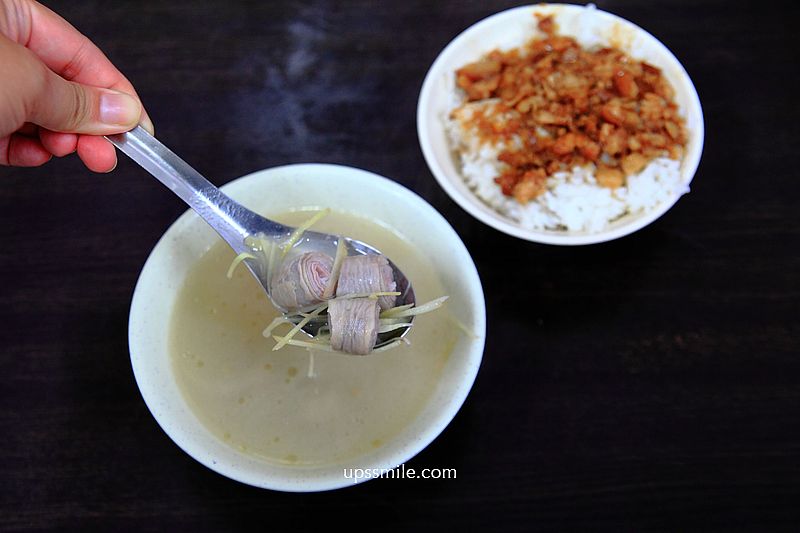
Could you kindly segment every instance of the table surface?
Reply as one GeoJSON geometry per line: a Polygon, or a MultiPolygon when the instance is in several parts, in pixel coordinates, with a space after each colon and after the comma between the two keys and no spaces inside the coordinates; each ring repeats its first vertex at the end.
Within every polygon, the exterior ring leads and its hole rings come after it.
{"type": "Polygon", "coordinates": [[[312,517],[376,523],[387,529],[422,528],[671,530],[791,530],[800,520],[800,286],[798,176],[792,162],[800,143],[796,27],[799,9],[788,3],[599,1],[598,5],[646,28],[675,52],[695,82],[706,114],[706,145],[691,191],[669,213],[639,233],[608,244],[572,248],[521,242],[481,224],[455,205],[432,178],[418,147],[415,119],[417,95],[428,66],[449,40],[475,21],[515,4],[509,2],[415,1],[190,2],[192,1],[46,2],[96,42],[134,83],[154,120],[159,137],[218,185],[258,169],[298,162],[340,163],[372,170],[417,191],[449,220],[472,254],[485,286],[489,332],[482,367],[468,400],[443,435],[405,466],[457,468],[457,480],[379,480],[327,494],[289,494],[260,490],[228,480],[189,458],[161,431],[139,395],[127,355],[127,315],[137,275],[158,238],[185,207],[128,159],[111,175],[91,175],[73,155],[38,169],[1,168],[0,196],[0,423],[3,433],[0,529],[26,531],[50,529],[184,531],[312,526],[312,517]]]}

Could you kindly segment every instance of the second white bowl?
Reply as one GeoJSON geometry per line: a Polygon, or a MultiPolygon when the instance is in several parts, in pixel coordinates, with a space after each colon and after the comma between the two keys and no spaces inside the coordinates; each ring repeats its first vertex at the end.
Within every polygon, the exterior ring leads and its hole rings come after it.
{"type": "Polygon", "coordinates": [[[495,49],[508,49],[518,47],[537,34],[535,14],[553,15],[561,34],[573,37],[583,46],[600,45],[618,47],[638,60],[645,60],[660,68],[675,90],[675,99],[686,120],[689,140],[680,169],[682,183],[687,191],[699,163],[703,147],[704,129],[702,110],[697,93],[686,71],[675,57],[660,41],[638,26],[617,16],[594,8],[562,4],[543,4],[516,8],[498,13],[475,24],[456,37],[437,57],[424,80],[418,103],[417,122],[419,140],[424,157],[432,173],[442,187],[462,208],[481,221],[510,235],[535,242],[563,245],[577,245],[597,243],[618,238],[638,230],[660,217],[679,199],[680,193],[643,214],[623,216],[601,232],[593,233],[529,229],[489,207],[472,192],[461,176],[457,157],[450,148],[443,120],[452,108],[455,70],[495,49]]]}

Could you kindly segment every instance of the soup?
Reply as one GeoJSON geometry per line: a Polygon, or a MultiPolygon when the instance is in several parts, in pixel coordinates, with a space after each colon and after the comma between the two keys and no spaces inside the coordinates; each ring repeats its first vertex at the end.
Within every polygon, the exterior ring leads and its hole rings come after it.
{"type": "MultiPolygon", "coordinates": [[[[241,451],[275,463],[301,465],[327,465],[347,460],[383,446],[416,418],[432,394],[459,333],[446,308],[416,318],[408,337],[412,345],[361,357],[336,353],[314,352],[289,345],[273,353],[274,340],[262,337],[262,331],[278,314],[257,282],[246,269],[239,269],[229,281],[225,275],[235,253],[221,240],[203,255],[191,269],[181,289],[171,319],[170,351],[176,380],[188,404],[207,429],[229,445],[241,451]]],[[[393,260],[413,283],[417,301],[424,302],[445,294],[427,259],[392,230],[366,219],[334,211],[314,226],[315,230],[346,235],[372,244],[393,260]]],[[[298,211],[270,217],[289,225],[297,225],[308,218],[308,212],[298,211]]]]}

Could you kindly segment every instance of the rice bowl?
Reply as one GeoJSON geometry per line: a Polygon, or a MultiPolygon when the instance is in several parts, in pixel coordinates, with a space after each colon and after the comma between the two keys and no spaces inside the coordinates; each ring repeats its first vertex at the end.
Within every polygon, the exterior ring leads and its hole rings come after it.
{"type": "Polygon", "coordinates": [[[638,230],[663,214],[686,192],[699,162],[703,140],[702,110],[691,80],[671,53],[651,35],[623,19],[595,9],[564,5],[541,5],[513,9],[494,15],[469,28],[448,45],[435,61],[424,82],[418,106],[418,131],[423,154],[434,176],[453,199],[474,216],[501,231],[532,241],[556,244],[586,244],[614,239],[638,230]],[[503,148],[503,144],[482,139],[471,131],[465,116],[470,112],[455,82],[455,71],[463,65],[477,60],[493,49],[507,50],[521,45],[537,34],[534,13],[553,16],[563,35],[572,37],[582,46],[614,46],[634,58],[657,66],[674,89],[675,101],[684,120],[688,139],[680,161],[657,156],[644,168],[629,176],[626,185],[614,190],[598,185],[592,165],[564,169],[547,176],[547,190],[533,201],[524,205],[503,194],[493,180],[501,170],[497,155],[503,148]]]}

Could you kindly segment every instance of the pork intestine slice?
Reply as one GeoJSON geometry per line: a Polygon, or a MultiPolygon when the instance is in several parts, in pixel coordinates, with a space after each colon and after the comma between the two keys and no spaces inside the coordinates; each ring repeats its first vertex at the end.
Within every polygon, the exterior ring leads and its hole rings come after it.
{"type": "Polygon", "coordinates": [[[323,293],[329,282],[333,260],[329,255],[319,252],[308,252],[297,256],[283,264],[278,274],[273,281],[271,291],[272,300],[284,309],[290,312],[296,311],[323,302],[323,293]]]}
{"type": "Polygon", "coordinates": [[[336,299],[330,300],[328,306],[329,324],[331,336],[330,341],[333,349],[356,355],[365,355],[371,352],[376,343],[379,326],[380,307],[377,299],[367,298],[352,298],[348,299],[336,299]]]}
{"type": "MultiPolygon", "coordinates": [[[[381,255],[372,254],[366,255],[348,256],[343,260],[336,292],[337,297],[352,294],[387,292],[395,291],[396,285],[392,268],[386,258],[381,255]]],[[[393,308],[396,296],[380,296],[378,300],[379,305],[382,310],[393,308]]]]}

